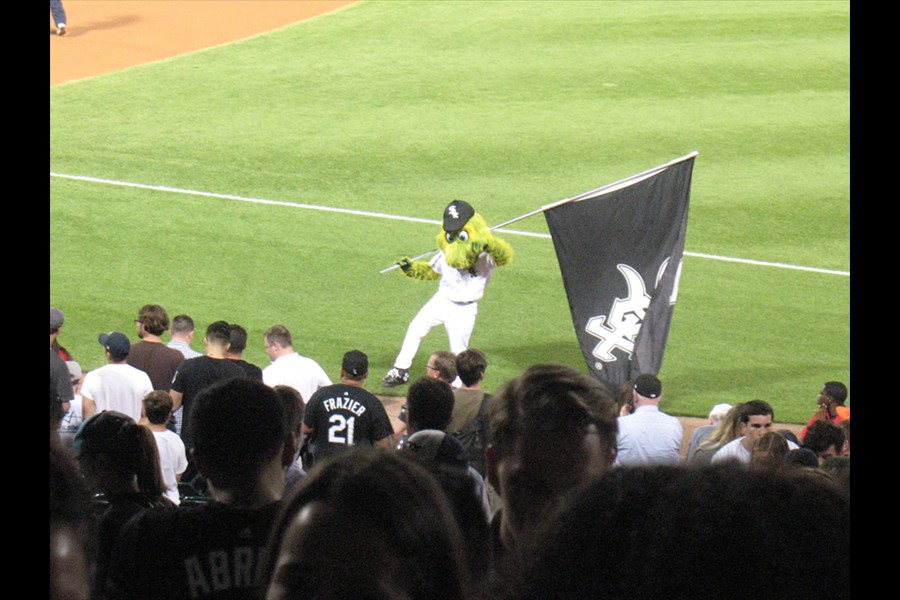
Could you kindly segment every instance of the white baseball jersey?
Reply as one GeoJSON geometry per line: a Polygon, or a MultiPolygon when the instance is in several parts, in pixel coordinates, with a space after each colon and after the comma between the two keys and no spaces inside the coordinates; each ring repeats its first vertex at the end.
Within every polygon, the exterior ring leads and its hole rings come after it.
{"type": "Polygon", "coordinates": [[[443,252],[439,252],[430,260],[430,265],[433,270],[441,275],[438,292],[454,302],[462,303],[480,300],[490,279],[496,264],[492,256],[486,253],[482,252],[471,269],[460,270],[448,265],[443,252]]]}

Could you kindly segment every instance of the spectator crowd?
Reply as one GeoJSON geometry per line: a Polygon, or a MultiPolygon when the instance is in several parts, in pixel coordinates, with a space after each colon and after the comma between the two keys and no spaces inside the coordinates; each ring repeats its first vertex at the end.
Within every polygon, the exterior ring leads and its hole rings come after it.
{"type": "Polygon", "coordinates": [[[432,353],[425,373],[411,381],[400,417],[393,423],[381,399],[365,389],[370,364],[364,350],[348,349],[339,366],[322,365],[296,351],[290,330],[280,324],[268,328],[261,339],[270,362],[259,367],[244,360],[248,332],[240,325],[215,320],[203,332],[203,353],[193,349],[195,323],[187,314],[171,318],[160,305],[146,305],[137,312],[135,344],[122,332],[103,332],[97,339],[106,363],[86,373],[60,342],[66,317],[58,308],[50,308],[50,598],[69,599],[472,599],[745,597],[752,594],[796,598],[850,598],[850,415],[847,386],[837,380],[824,383],[801,434],[775,429],[773,406],[761,399],[711,407],[708,424],[694,429],[683,453],[681,421],[664,412],[664,383],[653,374],[642,374],[615,390],[570,366],[537,363],[490,392],[482,387],[489,357],[480,349],[432,353]]]}

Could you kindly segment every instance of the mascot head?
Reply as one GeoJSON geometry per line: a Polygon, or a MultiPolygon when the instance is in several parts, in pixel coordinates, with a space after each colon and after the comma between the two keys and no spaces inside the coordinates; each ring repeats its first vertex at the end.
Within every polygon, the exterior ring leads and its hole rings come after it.
{"type": "Polygon", "coordinates": [[[478,257],[492,237],[490,229],[481,215],[477,214],[472,206],[463,200],[453,200],[445,209],[444,213],[442,230],[437,239],[438,248],[444,253],[447,264],[458,269],[466,269],[474,266],[478,257]]]}

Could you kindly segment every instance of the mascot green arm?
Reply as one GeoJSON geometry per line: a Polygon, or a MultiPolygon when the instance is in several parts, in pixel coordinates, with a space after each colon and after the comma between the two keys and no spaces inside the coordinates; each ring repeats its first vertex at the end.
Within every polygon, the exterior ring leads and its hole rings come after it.
{"type": "Polygon", "coordinates": [[[503,239],[491,235],[482,250],[492,256],[497,266],[503,266],[511,262],[513,255],[513,251],[510,245],[503,239]]]}
{"type": "Polygon", "coordinates": [[[415,260],[411,260],[407,257],[402,257],[397,263],[406,275],[414,279],[426,281],[432,281],[440,279],[440,274],[433,270],[428,261],[415,260]]]}

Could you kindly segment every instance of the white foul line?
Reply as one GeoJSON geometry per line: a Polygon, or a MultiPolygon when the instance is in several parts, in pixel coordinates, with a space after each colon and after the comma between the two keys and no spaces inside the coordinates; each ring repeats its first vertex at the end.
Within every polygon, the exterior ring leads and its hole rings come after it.
{"type": "MultiPolygon", "coordinates": [[[[284,206],[326,212],[330,212],[409,222],[432,224],[441,224],[439,220],[427,219],[358,210],[256,198],[242,196],[176,188],[165,186],[143,184],[91,177],[50,172],[50,176],[65,179],[84,181],[109,185],[181,194],[231,200],[261,204],[284,206]]],[[[683,255],[721,261],[796,270],[850,277],[850,271],[833,270],[811,267],[722,256],[684,251],[683,255]]],[[[550,234],[497,228],[497,230],[510,234],[550,239],[550,234]]]]}

